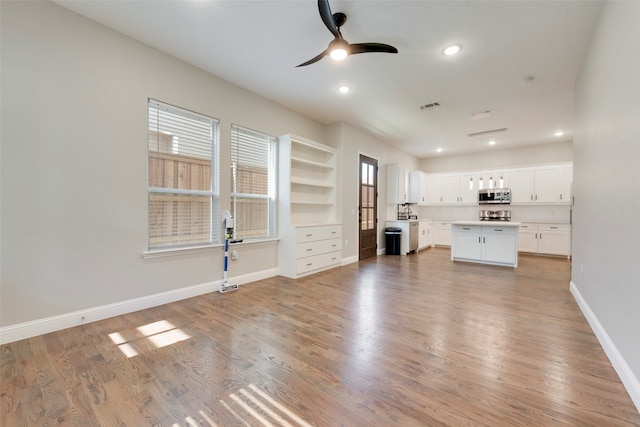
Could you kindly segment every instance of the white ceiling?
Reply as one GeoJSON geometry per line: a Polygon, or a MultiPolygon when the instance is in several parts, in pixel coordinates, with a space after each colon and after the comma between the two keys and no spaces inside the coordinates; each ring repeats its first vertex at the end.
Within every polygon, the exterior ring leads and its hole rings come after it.
{"type": "Polygon", "coordinates": [[[294,68],[324,50],[333,37],[321,21],[316,2],[311,0],[236,0],[124,1],[102,0],[56,0],[59,4],[248,90],[326,124],[342,121],[350,123],[420,158],[572,140],[574,84],[602,4],[592,1],[468,1],[335,0],[330,2],[332,12],[344,12],[348,18],[341,30],[346,40],[352,43],[375,42],[390,44],[399,50],[398,54],[374,53],[353,55],[337,63],[327,57],[307,67],[294,68]],[[453,43],[462,44],[463,50],[453,58],[443,55],[441,50],[453,43]],[[509,130],[492,135],[471,137],[467,134],[501,128],[509,130]],[[470,120],[470,114],[491,109],[490,118],[470,120]],[[442,107],[433,111],[421,111],[420,105],[438,101],[442,107]],[[337,87],[344,83],[353,89],[347,96],[337,93],[337,87]],[[526,75],[534,78],[529,85],[520,84],[526,75]],[[560,128],[566,134],[559,138],[552,134],[560,128]],[[490,139],[497,140],[493,149],[487,145],[490,139]]]}

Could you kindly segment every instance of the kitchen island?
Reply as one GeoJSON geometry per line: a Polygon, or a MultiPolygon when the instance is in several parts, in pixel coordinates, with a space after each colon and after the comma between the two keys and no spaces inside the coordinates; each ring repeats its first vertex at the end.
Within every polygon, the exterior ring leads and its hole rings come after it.
{"type": "Polygon", "coordinates": [[[456,221],[451,223],[451,260],[456,261],[462,261],[516,267],[518,263],[518,229],[521,222],[501,221],[456,221]]]}

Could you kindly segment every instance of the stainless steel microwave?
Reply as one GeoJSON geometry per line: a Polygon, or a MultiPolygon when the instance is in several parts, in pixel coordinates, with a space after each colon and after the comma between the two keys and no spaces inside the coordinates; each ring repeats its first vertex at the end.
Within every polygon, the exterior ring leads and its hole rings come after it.
{"type": "Polygon", "coordinates": [[[511,190],[504,188],[500,188],[498,189],[483,189],[478,191],[478,204],[510,204],[511,200],[511,190]]]}

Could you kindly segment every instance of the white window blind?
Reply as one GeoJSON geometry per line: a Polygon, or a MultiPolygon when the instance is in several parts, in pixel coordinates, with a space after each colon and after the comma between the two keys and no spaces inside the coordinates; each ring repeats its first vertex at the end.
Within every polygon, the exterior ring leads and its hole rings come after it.
{"type": "Polygon", "coordinates": [[[148,105],[148,193],[149,249],[168,247],[214,244],[219,242],[219,228],[218,145],[219,133],[218,120],[150,99],[148,105]]]}
{"type": "Polygon", "coordinates": [[[231,135],[231,194],[232,214],[235,220],[234,239],[251,239],[272,238],[276,237],[276,187],[277,165],[277,138],[232,124],[231,135]]]}

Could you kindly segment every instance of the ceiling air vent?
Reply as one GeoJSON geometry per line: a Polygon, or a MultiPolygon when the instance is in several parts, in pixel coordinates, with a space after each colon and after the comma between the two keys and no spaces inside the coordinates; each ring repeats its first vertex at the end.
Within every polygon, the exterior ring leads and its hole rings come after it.
{"type": "Polygon", "coordinates": [[[482,111],[473,113],[470,114],[470,120],[476,120],[485,118],[490,117],[491,113],[491,110],[486,110],[482,111]]]}
{"type": "Polygon", "coordinates": [[[499,128],[501,129],[497,129],[484,131],[473,133],[468,134],[469,137],[472,137],[485,135],[493,133],[503,132],[507,130],[507,128],[499,128]]]}
{"type": "Polygon", "coordinates": [[[437,102],[432,102],[434,103],[431,103],[419,106],[421,111],[426,111],[437,110],[440,106],[441,105],[437,102]]]}

